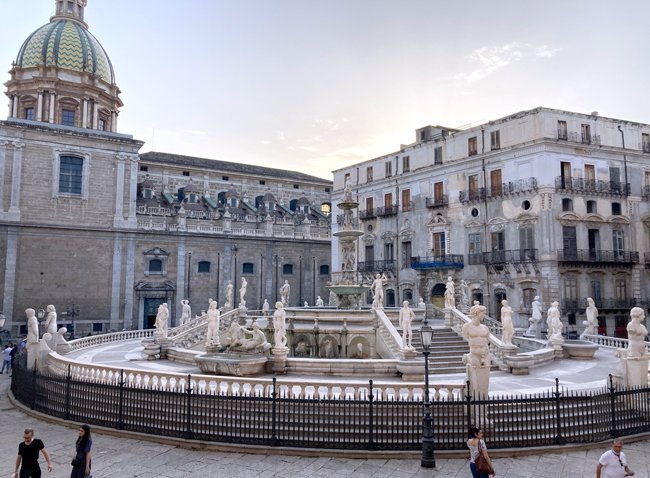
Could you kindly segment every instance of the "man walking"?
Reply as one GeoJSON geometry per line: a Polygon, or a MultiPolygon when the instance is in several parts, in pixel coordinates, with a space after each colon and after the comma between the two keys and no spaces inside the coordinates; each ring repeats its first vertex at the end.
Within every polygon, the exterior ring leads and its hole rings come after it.
{"type": "Polygon", "coordinates": [[[11,356],[12,348],[11,343],[7,343],[2,353],[3,355],[3,362],[2,367],[0,371],[0,374],[5,373],[9,374],[9,373],[11,369],[11,356]],[[5,371],[6,368],[6,373],[5,371]]]}
{"type": "Polygon", "coordinates": [[[39,452],[43,454],[48,466],[48,472],[52,472],[53,468],[49,454],[45,448],[43,442],[39,439],[34,439],[34,430],[29,428],[24,430],[24,441],[19,444],[18,453],[15,465],[15,471],[12,476],[20,478],[41,478],[41,470],[38,462],[39,452]],[[18,471],[20,466],[20,475],[18,471]]]}
{"type": "Polygon", "coordinates": [[[596,471],[596,478],[623,478],[627,476],[633,476],[634,472],[628,468],[625,454],[622,452],[623,444],[621,439],[618,438],[613,441],[612,449],[602,454],[599,460],[596,471]]]}

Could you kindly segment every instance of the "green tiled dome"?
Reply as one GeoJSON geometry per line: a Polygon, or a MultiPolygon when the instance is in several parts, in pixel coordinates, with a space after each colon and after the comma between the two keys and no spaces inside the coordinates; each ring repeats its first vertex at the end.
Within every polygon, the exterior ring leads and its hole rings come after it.
{"type": "Polygon", "coordinates": [[[87,71],[95,74],[105,81],[111,84],[115,83],[113,67],[104,49],[94,36],[80,24],[74,21],[58,19],[41,27],[29,36],[22,46],[15,61],[19,67],[26,68],[34,67],[44,64],[81,72],[87,71]]]}

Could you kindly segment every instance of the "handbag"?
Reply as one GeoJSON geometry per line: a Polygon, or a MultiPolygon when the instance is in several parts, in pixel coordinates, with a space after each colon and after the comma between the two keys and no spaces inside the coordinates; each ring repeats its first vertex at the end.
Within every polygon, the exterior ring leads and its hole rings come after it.
{"type": "Polygon", "coordinates": [[[81,460],[77,459],[78,458],[73,458],[71,462],[71,464],[74,468],[74,466],[79,466],[81,464],[81,460]]]}
{"type": "Polygon", "coordinates": [[[482,453],[481,442],[480,439],[478,444],[479,454],[475,460],[475,464],[476,470],[480,473],[491,475],[496,474],[493,468],[487,460],[482,453]]]}

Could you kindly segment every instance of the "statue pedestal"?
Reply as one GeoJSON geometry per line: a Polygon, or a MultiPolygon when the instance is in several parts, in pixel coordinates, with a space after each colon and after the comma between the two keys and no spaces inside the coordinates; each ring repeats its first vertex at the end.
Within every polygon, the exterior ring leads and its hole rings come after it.
{"type": "Polygon", "coordinates": [[[444,322],[446,327],[451,327],[452,325],[452,313],[451,309],[444,309],[444,322]]]}
{"type": "Polygon", "coordinates": [[[484,398],[488,396],[489,387],[490,365],[484,365],[476,366],[468,365],[466,376],[470,383],[470,389],[469,391],[472,396],[476,398],[484,398]]]}
{"type": "Polygon", "coordinates": [[[625,385],[628,387],[647,387],[649,383],[648,378],[648,374],[649,358],[647,357],[635,358],[629,358],[627,357],[621,358],[625,368],[625,375],[626,381],[625,385]]]}
{"type": "Polygon", "coordinates": [[[169,345],[169,341],[167,337],[167,335],[158,333],[156,333],[158,332],[154,333],[154,342],[160,346],[160,358],[166,358],[167,354],[167,349],[169,345]]]}
{"type": "Polygon", "coordinates": [[[415,360],[418,354],[415,349],[402,349],[401,353],[402,359],[398,361],[396,368],[402,375],[402,381],[419,381],[423,380],[424,370],[424,362],[421,360],[415,360]]]}
{"type": "Polygon", "coordinates": [[[282,374],[286,374],[286,365],[287,357],[289,349],[286,347],[273,347],[271,350],[272,372],[282,374]]]}
{"type": "Polygon", "coordinates": [[[143,353],[145,354],[147,360],[155,360],[160,357],[161,348],[160,344],[156,343],[155,338],[146,338],[141,341],[144,349],[143,353]]]}
{"type": "Polygon", "coordinates": [[[555,353],[555,358],[558,359],[564,358],[564,351],[563,349],[564,339],[562,336],[556,337],[558,336],[552,336],[548,339],[547,346],[553,349],[555,353]]]}
{"type": "Polygon", "coordinates": [[[216,353],[219,351],[220,345],[219,343],[212,343],[208,345],[205,345],[205,349],[206,353],[216,353]]]}
{"type": "Polygon", "coordinates": [[[35,369],[38,356],[40,352],[40,346],[38,342],[32,343],[28,342],[26,345],[27,353],[27,369],[31,371],[35,369]]]}

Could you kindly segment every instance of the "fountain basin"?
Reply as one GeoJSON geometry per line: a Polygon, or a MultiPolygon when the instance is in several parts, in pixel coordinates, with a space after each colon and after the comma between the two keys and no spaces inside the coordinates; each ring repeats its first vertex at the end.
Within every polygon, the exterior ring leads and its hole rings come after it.
{"type": "Polygon", "coordinates": [[[227,352],[225,353],[210,353],[201,355],[194,358],[198,366],[203,373],[232,376],[236,376],[245,377],[258,375],[264,373],[268,357],[261,355],[256,355],[240,353],[227,352]]]}
{"type": "Polygon", "coordinates": [[[592,360],[599,347],[598,345],[588,341],[582,340],[565,340],[561,347],[568,358],[579,360],[592,360]]]}

